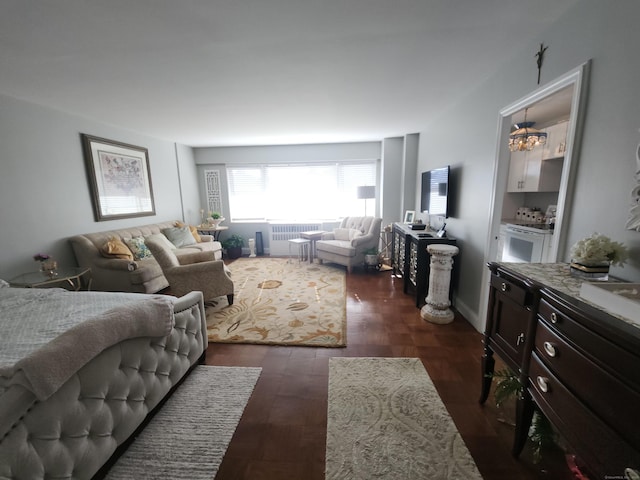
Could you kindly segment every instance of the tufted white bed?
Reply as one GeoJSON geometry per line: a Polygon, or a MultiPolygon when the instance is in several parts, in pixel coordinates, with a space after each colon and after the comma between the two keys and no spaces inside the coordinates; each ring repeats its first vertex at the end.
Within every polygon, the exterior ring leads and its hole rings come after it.
{"type": "Polygon", "coordinates": [[[88,479],[104,475],[111,461],[128,445],[136,431],[143,427],[153,409],[159,406],[196,364],[203,359],[207,345],[206,324],[202,294],[194,291],[180,298],[160,295],[98,292],[70,292],[59,289],[30,289],[0,288],[0,479],[88,479]]]}

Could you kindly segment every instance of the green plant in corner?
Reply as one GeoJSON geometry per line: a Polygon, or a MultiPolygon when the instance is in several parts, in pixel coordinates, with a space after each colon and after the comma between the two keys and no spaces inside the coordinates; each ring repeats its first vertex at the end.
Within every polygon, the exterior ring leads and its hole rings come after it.
{"type": "Polygon", "coordinates": [[[222,241],[222,245],[224,249],[243,247],[244,243],[244,240],[242,236],[238,234],[233,234],[228,238],[222,241]]]}

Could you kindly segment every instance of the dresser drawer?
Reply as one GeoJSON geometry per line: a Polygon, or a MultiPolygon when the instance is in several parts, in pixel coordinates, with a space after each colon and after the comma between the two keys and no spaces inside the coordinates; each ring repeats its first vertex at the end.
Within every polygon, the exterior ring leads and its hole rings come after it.
{"type": "Polygon", "coordinates": [[[570,391],[586,406],[608,424],[632,445],[640,450],[640,431],[637,427],[640,421],[640,393],[634,390],[579,351],[544,321],[537,323],[535,338],[535,350],[537,355],[564,385],[570,391]]]}
{"type": "Polygon", "coordinates": [[[588,327],[590,320],[582,317],[578,312],[568,312],[561,304],[556,305],[551,299],[547,301],[543,294],[539,307],[538,314],[552,329],[560,334],[592,361],[618,378],[624,383],[633,387],[636,392],[640,392],[640,351],[624,348],[617,344],[614,339],[607,338],[588,327]]]}
{"type": "Polygon", "coordinates": [[[491,286],[498,292],[521,306],[525,306],[529,303],[527,300],[527,291],[524,287],[497,275],[493,274],[491,278],[491,286]]]}
{"type": "Polygon", "coordinates": [[[620,437],[617,433],[608,426],[571,392],[562,383],[550,369],[546,367],[535,351],[530,364],[529,391],[542,411],[556,427],[578,454],[580,458],[589,468],[595,478],[622,478],[624,468],[640,468],[640,451],[620,437]]]}

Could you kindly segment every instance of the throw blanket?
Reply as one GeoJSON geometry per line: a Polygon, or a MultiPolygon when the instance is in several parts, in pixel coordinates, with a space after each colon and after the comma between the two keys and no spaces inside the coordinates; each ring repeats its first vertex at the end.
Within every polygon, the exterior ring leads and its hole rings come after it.
{"type": "Polygon", "coordinates": [[[32,391],[39,400],[45,400],[94,357],[105,349],[125,339],[145,336],[162,337],[169,334],[174,324],[173,309],[174,297],[125,293],[95,292],[71,292],[61,289],[30,289],[0,288],[0,331],[2,335],[0,342],[0,385],[5,387],[17,383],[32,391]]]}

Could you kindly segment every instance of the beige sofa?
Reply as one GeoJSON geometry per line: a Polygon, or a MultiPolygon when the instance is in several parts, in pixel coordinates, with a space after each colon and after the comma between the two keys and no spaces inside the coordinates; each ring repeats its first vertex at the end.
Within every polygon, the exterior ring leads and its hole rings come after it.
{"type": "MultiPolygon", "coordinates": [[[[109,239],[116,238],[125,241],[140,236],[145,237],[155,234],[162,234],[163,229],[174,227],[177,221],[159,223],[114,230],[76,235],[69,239],[79,266],[91,268],[92,276],[92,290],[105,291],[115,291],[145,293],[154,293],[170,286],[155,258],[147,258],[140,260],[129,260],[121,258],[107,258],[99,251],[109,239]]],[[[192,263],[196,261],[222,259],[222,246],[209,235],[199,235],[202,241],[193,245],[175,249],[174,252],[182,264],[192,263]]]]}

